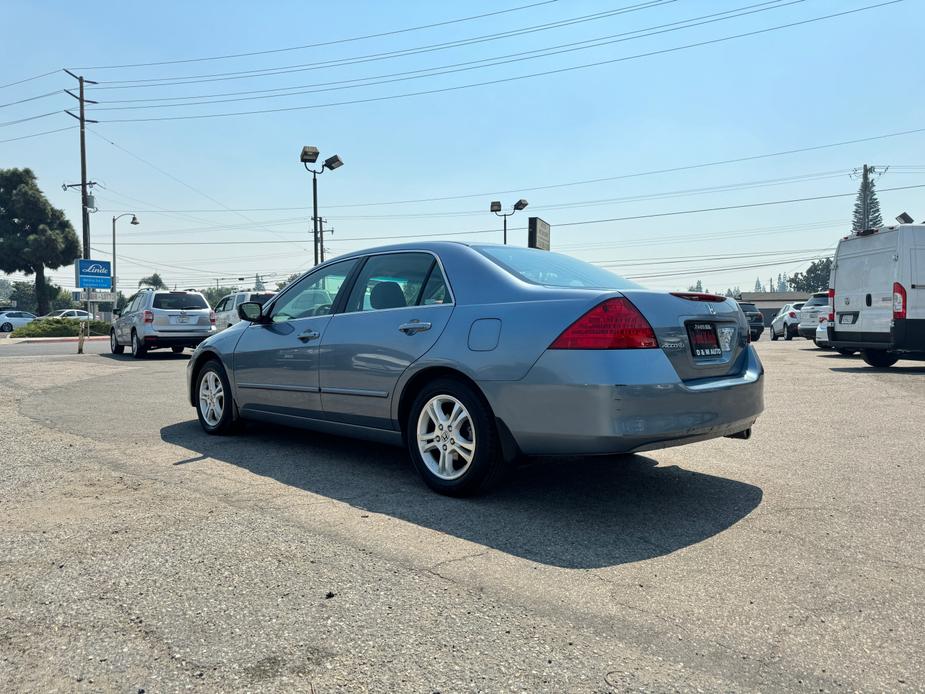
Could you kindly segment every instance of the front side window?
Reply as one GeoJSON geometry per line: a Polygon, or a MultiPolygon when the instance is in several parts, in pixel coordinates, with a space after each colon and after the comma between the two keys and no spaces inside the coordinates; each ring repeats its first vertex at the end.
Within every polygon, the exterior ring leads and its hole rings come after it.
{"type": "Polygon", "coordinates": [[[215,312],[221,312],[225,310],[227,303],[227,297],[222,299],[221,299],[214,309],[215,312]]]}
{"type": "Polygon", "coordinates": [[[315,316],[327,315],[331,313],[338,293],[357,262],[355,258],[333,264],[305,277],[281,297],[272,307],[272,321],[275,323],[315,316]]]}
{"type": "MultiPolygon", "coordinates": [[[[346,312],[357,312],[401,308],[418,305],[421,301],[422,290],[432,273],[432,269],[440,270],[433,256],[428,253],[397,253],[373,256],[368,259],[357,279],[347,303],[346,312]]],[[[433,291],[438,294],[439,287],[435,287],[433,291]]],[[[445,286],[441,297],[445,296],[445,286]]]]}

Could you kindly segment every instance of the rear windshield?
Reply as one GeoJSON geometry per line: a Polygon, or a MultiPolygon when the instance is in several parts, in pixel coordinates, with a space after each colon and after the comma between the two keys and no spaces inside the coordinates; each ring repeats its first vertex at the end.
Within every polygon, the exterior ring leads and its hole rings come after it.
{"type": "Polygon", "coordinates": [[[819,296],[814,296],[809,299],[804,305],[806,307],[827,305],[829,303],[827,295],[823,295],[819,296]]]}
{"type": "Polygon", "coordinates": [[[264,305],[268,300],[274,296],[274,294],[268,293],[266,294],[251,294],[248,300],[250,302],[255,302],[264,305]]]}
{"type": "Polygon", "coordinates": [[[508,246],[472,246],[478,251],[513,275],[525,281],[546,286],[563,287],[613,289],[640,289],[640,285],[595,265],[564,255],[542,250],[508,246]]]}
{"type": "Polygon", "coordinates": [[[739,305],[744,312],[756,312],[758,309],[754,304],[746,303],[739,303],[739,305]]]}
{"type": "Polygon", "coordinates": [[[796,303],[792,305],[792,309],[798,310],[802,308],[805,304],[802,302],[800,303],[796,303]]]}
{"type": "Polygon", "coordinates": [[[202,295],[183,292],[157,293],[153,301],[153,308],[172,310],[184,310],[203,309],[210,308],[202,295]]]}

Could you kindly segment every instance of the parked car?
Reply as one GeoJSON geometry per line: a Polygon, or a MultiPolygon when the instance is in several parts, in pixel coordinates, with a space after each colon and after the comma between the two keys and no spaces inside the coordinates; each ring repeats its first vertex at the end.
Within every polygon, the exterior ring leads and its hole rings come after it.
{"type": "Polygon", "coordinates": [[[875,367],[890,367],[899,359],[925,360],[925,225],[903,224],[864,231],[842,239],[837,246],[830,282],[829,342],[836,348],[860,350],[866,363],[875,367]]]}
{"type": "Polygon", "coordinates": [[[765,328],[763,315],[757,307],[752,303],[737,301],[739,306],[745,314],[749,324],[750,334],[751,341],[758,341],[765,328]]]}
{"type": "Polygon", "coordinates": [[[231,326],[241,320],[237,312],[237,307],[243,303],[248,302],[253,302],[264,304],[275,295],[275,292],[264,292],[245,291],[230,294],[222,298],[216,305],[214,309],[216,316],[216,326],[217,330],[221,330],[231,326]]]}
{"type": "Polygon", "coordinates": [[[115,310],[110,336],[111,351],[116,354],[122,354],[126,346],[130,346],[132,355],[137,358],[143,358],[149,350],[170,347],[174,353],[180,353],[187,347],[195,347],[214,332],[215,316],[202,294],[194,290],[174,291],[143,289],[128,299],[125,308],[115,310]]]}
{"type": "Polygon", "coordinates": [[[799,321],[799,312],[805,303],[802,302],[785,305],[772,320],[770,328],[771,341],[777,340],[779,337],[790,341],[797,333],[797,328],[799,321]]]}
{"type": "MultiPolygon", "coordinates": [[[[829,322],[826,316],[820,316],[818,326],[815,335],[814,342],[817,347],[824,349],[831,349],[832,347],[828,340],[828,330],[829,322]]],[[[844,347],[840,347],[835,350],[841,354],[847,356],[855,354],[857,350],[844,347]]]]}
{"type": "Polygon", "coordinates": [[[74,320],[87,321],[91,319],[90,315],[87,311],[78,309],[60,309],[38,317],[37,320],[52,319],[70,319],[74,320]]]}
{"type": "Polygon", "coordinates": [[[310,270],[264,305],[252,301],[238,306],[241,322],[207,339],[194,351],[187,368],[188,396],[206,433],[227,434],[242,420],[268,421],[405,446],[425,482],[438,492],[454,495],[472,494],[499,480],[517,455],[570,455],[628,453],[719,437],[747,438],[763,407],[763,366],[747,338],[747,320],[733,300],[710,294],[648,291],[600,267],[552,252],[508,246],[436,242],[390,246],[342,256],[310,270]]]}
{"type": "Polygon", "coordinates": [[[814,293],[803,305],[799,311],[798,316],[798,334],[806,339],[814,339],[819,324],[820,318],[828,316],[828,291],[814,293]]]}
{"type": "Polygon", "coordinates": [[[0,332],[10,332],[17,328],[25,325],[36,319],[35,315],[31,313],[23,311],[14,310],[0,311],[0,332]]]}

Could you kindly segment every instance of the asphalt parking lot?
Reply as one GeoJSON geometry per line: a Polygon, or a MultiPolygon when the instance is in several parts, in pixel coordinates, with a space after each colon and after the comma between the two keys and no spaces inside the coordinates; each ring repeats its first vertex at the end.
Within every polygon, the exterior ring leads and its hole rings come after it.
{"type": "Polygon", "coordinates": [[[765,411],[749,441],[717,440],[629,457],[535,461],[521,468],[508,486],[477,500],[452,500],[429,493],[398,449],[255,424],[234,438],[203,435],[183,394],[186,357],[157,353],[144,362],[96,352],[77,357],[70,346],[33,350],[0,344],[0,551],[0,681],[5,691],[226,691],[393,692],[701,690],[770,691],[921,691],[925,677],[925,437],[925,365],[904,361],[886,372],[868,368],[860,360],[820,351],[804,340],[770,343],[766,338],[757,345],[767,370],[765,411]]]}

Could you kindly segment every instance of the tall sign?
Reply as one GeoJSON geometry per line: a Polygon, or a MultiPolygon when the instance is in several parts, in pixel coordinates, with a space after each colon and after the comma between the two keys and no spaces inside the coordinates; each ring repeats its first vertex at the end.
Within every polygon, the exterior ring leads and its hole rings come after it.
{"type": "Polygon", "coordinates": [[[550,251],[550,225],[543,220],[537,217],[530,217],[528,220],[528,247],[550,251]]]}
{"type": "Polygon", "coordinates": [[[75,283],[78,288],[107,289],[112,287],[111,266],[110,261],[101,261],[89,259],[79,259],[75,264],[75,283]]]}

